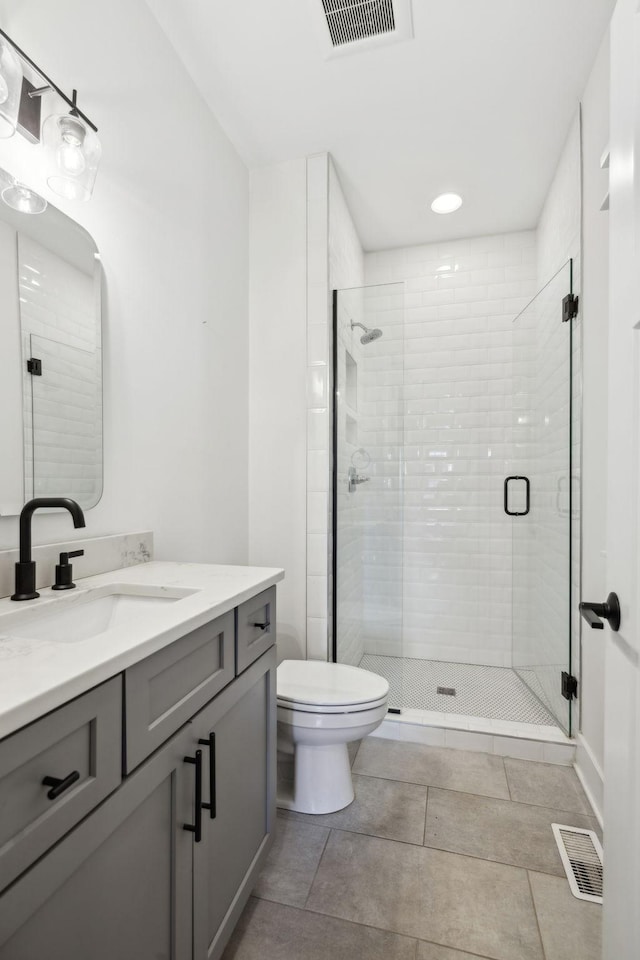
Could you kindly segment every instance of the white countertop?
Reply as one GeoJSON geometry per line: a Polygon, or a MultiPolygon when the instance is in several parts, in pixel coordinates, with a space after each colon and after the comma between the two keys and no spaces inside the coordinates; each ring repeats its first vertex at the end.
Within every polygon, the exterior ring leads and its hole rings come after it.
{"type": "Polygon", "coordinates": [[[153,561],[78,580],[76,590],[57,592],[44,588],[39,599],[15,603],[8,598],[0,600],[0,738],[4,737],[166,646],[191,630],[195,629],[283,579],[284,570],[267,568],[153,561]],[[22,625],[56,609],[56,605],[74,606],[121,584],[130,591],[136,587],[153,588],[156,594],[186,591],[194,592],[159,610],[153,610],[91,638],[74,642],[26,639],[12,636],[18,622],[22,625]]]}

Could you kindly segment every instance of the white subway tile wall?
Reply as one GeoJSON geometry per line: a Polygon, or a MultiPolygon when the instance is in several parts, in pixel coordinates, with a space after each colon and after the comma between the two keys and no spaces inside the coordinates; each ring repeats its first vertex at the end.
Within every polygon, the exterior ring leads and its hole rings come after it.
{"type": "Polygon", "coordinates": [[[510,400],[513,387],[513,320],[536,292],[536,232],[529,232],[477,238],[365,255],[365,275],[367,285],[405,279],[406,299],[380,296],[368,300],[367,324],[382,328],[385,336],[369,345],[363,360],[362,444],[374,457],[376,479],[363,494],[371,517],[378,509],[371,553],[364,561],[364,652],[511,667],[511,612],[512,520],[503,514],[503,478],[514,472],[514,414],[510,400]],[[402,583],[401,647],[395,630],[389,634],[390,609],[384,602],[395,594],[402,583]],[[384,497],[403,482],[404,509],[400,524],[392,519],[384,497]]]}

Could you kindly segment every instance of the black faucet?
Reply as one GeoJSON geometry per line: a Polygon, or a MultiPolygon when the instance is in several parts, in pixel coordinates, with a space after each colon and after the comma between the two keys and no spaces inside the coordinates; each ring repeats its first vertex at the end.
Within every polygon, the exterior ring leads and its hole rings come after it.
{"type": "Polygon", "coordinates": [[[83,512],[78,503],[69,498],[35,498],[26,503],[20,514],[20,549],[19,562],[15,564],[15,592],[10,599],[16,601],[30,600],[39,597],[39,593],[35,591],[36,581],[36,565],[31,556],[31,523],[34,512],[40,508],[63,508],[68,510],[72,516],[75,528],[85,527],[85,520],[83,512]]]}

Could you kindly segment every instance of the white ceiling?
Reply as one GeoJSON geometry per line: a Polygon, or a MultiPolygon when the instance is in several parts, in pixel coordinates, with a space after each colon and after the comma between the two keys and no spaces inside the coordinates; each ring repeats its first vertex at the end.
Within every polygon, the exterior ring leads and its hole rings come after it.
{"type": "MultiPolygon", "coordinates": [[[[413,0],[415,39],[327,60],[314,5],[317,0],[147,0],[210,106],[250,168],[324,151],[331,152],[364,246],[367,250],[534,227],[615,0],[413,0]],[[428,207],[435,194],[456,191],[465,198],[462,209],[446,218],[432,213],[428,207]]],[[[181,125],[188,149],[188,122],[176,117],[178,130],[181,125]]]]}

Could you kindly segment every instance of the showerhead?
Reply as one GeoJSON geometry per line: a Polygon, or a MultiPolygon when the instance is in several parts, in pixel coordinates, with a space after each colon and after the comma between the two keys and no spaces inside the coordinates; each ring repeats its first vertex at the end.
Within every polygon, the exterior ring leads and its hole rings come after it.
{"type": "Polygon", "coordinates": [[[352,331],[355,327],[359,327],[365,331],[360,340],[361,344],[365,345],[383,336],[382,330],[375,328],[371,329],[362,324],[362,323],[351,321],[351,327],[352,331]]]}

